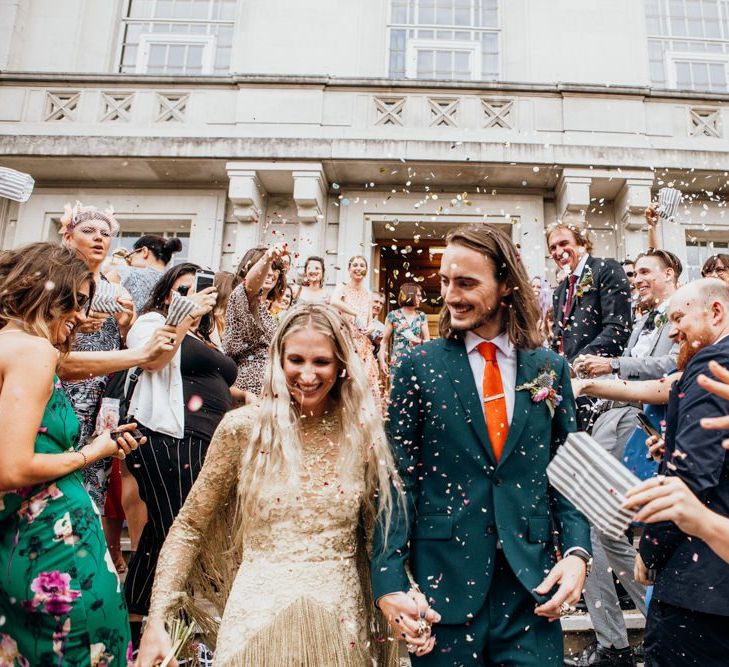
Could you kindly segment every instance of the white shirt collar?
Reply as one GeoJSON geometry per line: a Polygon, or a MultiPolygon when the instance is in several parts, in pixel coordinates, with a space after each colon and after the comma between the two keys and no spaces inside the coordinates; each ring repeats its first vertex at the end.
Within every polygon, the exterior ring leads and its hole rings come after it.
{"type": "Polygon", "coordinates": [[[587,261],[590,256],[589,253],[585,253],[580,261],[577,266],[573,274],[576,275],[578,280],[579,280],[584,270],[587,261]]]}
{"type": "Polygon", "coordinates": [[[467,354],[469,354],[475,350],[480,343],[485,341],[493,343],[505,357],[510,358],[515,355],[516,349],[509,339],[507,333],[503,332],[489,341],[483,338],[471,331],[467,331],[464,338],[464,342],[467,354]]]}

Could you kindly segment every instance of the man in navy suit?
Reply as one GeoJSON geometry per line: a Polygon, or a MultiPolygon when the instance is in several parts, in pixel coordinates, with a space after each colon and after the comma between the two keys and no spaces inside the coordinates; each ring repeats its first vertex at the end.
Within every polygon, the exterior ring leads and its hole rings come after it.
{"type": "MultiPolygon", "coordinates": [[[[679,344],[678,368],[683,370],[683,376],[672,386],[667,413],[665,443],[661,472],[667,476],[679,476],[710,510],[729,517],[729,457],[721,442],[729,436],[729,430],[703,430],[701,419],[729,415],[729,401],[703,390],[696,381],[702,375],[710,376],[709,361],[714,360],[724,366],[729,365],[729,286],[717,279],[703,279],[687,285],[675,293],[670,302],[669,309],[673,337],[679,344]]],[[[655,571],[655,589],[648,613],[645,642],[646,664],[661,667],[729,664],[729,566],[701,540],[685,534],[671,522],[649,526],[641,539],[635,570],[636,579],[645,583],[649,580],[648,569],[655,571]]]]}

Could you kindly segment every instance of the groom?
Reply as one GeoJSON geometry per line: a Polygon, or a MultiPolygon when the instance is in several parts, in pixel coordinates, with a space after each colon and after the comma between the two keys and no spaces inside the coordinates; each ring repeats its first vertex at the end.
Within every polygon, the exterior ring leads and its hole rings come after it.
{"type": "Polygon", "coordinates": [[[439,339],[416,348],[403,360],[392,381],[388,432],[407,496],[405,513],[395,510],[388,534],[377,530],[373,550],[372,577],[375,600],[397,635],[416,651],[413,662],[417,667],[514,664],[536,666],[563,665],[563,646],[559,616],[580,598],[589,561],[589,525],[578,511],[547,484],[546,467],[569,432],[575,429],[574,403],[566,360],[540,346],[537,323],[539,315],[526,272],[510,239],[492,226],[475,224],[449,233],[440,268],[442,308],[439,339]],[[434,648],[422,621],[437,621],[434,648]],[[555,561],[556,541],[564,558],[555,561]],[[416,585],[426,598],[410,590],[416,585]]]}

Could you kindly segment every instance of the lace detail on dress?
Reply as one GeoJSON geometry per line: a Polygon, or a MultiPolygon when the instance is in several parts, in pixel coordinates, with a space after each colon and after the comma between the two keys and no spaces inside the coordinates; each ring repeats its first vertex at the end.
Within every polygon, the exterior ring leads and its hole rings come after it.
{"type": "MultiPolygon", "coordinates": [[[[248,522],[240,566],[235,573],[218,634],[214,665],[270,667],[287,664],[357,667],[369,664],[372,645],[367,625],[372,613],[365,601],[358,558],[363,550],[360,519],[365,483],[365,461],[342,472],[338,459],[338,441],[342,436],[338,421],[325,417],[304,427],[303,471],[298,482],[283,478],[262,488],[255,516],[242,518],[248,522]]],[[[242,447],[247,443],[255,408],[244,408],[227,414],[212,440],[203,469],[161,551],[149,616],[167,617],[182,604],[188,606],[184,587],[203,544],[220,553],[222,544],[209,538],[212,519],[231,514],[230,492],[237,486],[242,447]]]]}

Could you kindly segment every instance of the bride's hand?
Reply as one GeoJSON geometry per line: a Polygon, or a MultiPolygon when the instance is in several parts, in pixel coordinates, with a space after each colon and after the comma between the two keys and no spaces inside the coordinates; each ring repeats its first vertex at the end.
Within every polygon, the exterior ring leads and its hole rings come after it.
{"type": "MultiPolygon", "coordinates": [[[[157,619],[151,619],[148,622],[142,637],[138,654],[134,667],[153,667],[165,660],[172,650],[171,638],[166,630],[164,622],[157,619]]],[[[173,656],[168,663],[168,667],[178,667],[178,662],[173,656]]]]}

